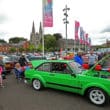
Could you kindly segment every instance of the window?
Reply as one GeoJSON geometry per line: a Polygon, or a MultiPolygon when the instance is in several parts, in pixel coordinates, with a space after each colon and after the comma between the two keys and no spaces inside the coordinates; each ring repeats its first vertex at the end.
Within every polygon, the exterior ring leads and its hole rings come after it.
{"type": "Polygon", "coordinates": [[[50,63],[45,63],[43,64],[36,69],[40,71],[45,71],[49,72],[50,70],[50,63]]]}
{"type": "Polygon", "coordinates": [[[52,63],[52,72],[60,73],[65,74],[70,74],[71,72],[70,68],[69,67],[66,63],[52,63]]]}
{"type": "Polygon", "coordinates": [[[71,62],[69,63],[70,67],[74,70],[74,73],[81,73],[82,72],[82,68],[80,64],[75,62],[71,62]]]}

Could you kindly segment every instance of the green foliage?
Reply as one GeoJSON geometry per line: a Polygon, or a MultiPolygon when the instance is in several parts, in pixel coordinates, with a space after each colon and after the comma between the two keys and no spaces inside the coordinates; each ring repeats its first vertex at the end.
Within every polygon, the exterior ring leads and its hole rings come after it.
{"type": "Polygon", "coordinates": [[[52,35],[49,34],[44,36],[44,41],[45,43],[44,44],[45,50],[51,51],[49,50],[54,51],[56,47],[56,38],[52,35]]]}
{"type": "Polygon", "coordinates": [[[42,50],[42,45],[40,44],[37,49],[38,52],[41,52],[42,50]]]}
{"type": "Polygon", "coordinates": [[[31,44],[30,44],[29,48],[30,52],[32,52],[36,50],[35,46],[31,44]]]}
{"type": "Polygon", "coordinates": [[[13,53],[14,52],[16,52],[16,48],[12,47],[12,49],[11,47],[9,51],[13,53]]]}
{"type": "Polygon", "coordinates": [[[19,51],[22,53],[24,50],[25,49],[21,47],[20,49],[19,47],[19,51]]]}
{"type": "Polygon", "coordinates": [[[58,40],[62,38],[63,38],[61,34],[60,33],[56,33],[52,35],[54,36],[56,40],[58,40]]]}
{"type": "Polygon", "coordinates": [[[1,39],[0,38],[0,43],[7,43],[5,40],[1,39]]]}
{"type": "Polygon", "coordinates": [[[10,38],[9,41],[9,43],[18,43],[22,41],[24,41],[28,40],[22,37],[13,37],[15,38],[10,38]]]}

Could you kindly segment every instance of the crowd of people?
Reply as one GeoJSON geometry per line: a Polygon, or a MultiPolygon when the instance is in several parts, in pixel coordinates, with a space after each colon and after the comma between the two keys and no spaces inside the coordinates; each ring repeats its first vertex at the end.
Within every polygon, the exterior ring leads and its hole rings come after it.
{"type": "MultiPolygon", "coordinates": [[[[105,57],[105,54],[98,54],[93,52],[95,51],[91,50],[90,50],[89,54],[85,54],[84,52],[80,51],[76,52],[78,53],[73,57],[73,60],[81,65],[86,64],[90,65],[89,66],[89,68],[93,67],[97,62],[98,61],[103,58],[104,55],[105,57]],[[85,59],[85,58],[87,58],[86,62],[85,59]]],[[[28,63],[25,57],[25,56],[24,52],[22,55],[21,53],[21,56],[18,61],[15,65],[14,71],[15,71],[16,78],[21,77],[21,76],[24,77],[24,72],[25,70],[30,68],[28,65],[28,63]]],[[[4,70],[4,66],[2,57],[0,55],[0,86],[3,87],[4,87],[3,84],[3,74],[2,74],[4,70]]]]}
{"type": "Polygon", "coordinates": [[[93,67],[95,63],[96,65],[97,61],[101,60],[105,55],[106,54],[101,53],[99,54],[94,52],[94,50],[89,50],[91,51],[87,54],[86,54],[81,51],[78,52],[77,55],[74,56],[73,60],[81,65],[86,64],[90,65],[89,66],[89,68],[93,67]]]}
{"type": "MultiPolygon", "coordinates": [[[[24,78],[24,72],[25,70],[30,68],[28,65],[28,63],[25,57],[25,54],[21,54],[21,55],[17,63],[15,64],[14,71],[16,78],[24,78]]],[[[0,56],[0,87],[4,87],[3,82],[3,78],[4,80],[3,75],[4,70],[5,71],[4,67],[3,58],[4,57],[0,56]]]]}

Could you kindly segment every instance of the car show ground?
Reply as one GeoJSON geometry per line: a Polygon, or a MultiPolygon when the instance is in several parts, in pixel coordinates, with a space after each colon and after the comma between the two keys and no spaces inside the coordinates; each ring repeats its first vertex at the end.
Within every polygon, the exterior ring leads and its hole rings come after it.
{"type": "Polygon", "coordinates": [[[7,79],[4,80],[4,88],[0,88],[0,110],[99,110],[97,109],[104,110],[109,110],[110,108],[110,104],[107,105],[103,107],[99,107],[90,103],[87,99],[83,97],[76,94],[66,92],[52,89],[47,89],[47,88],[40,91],[36,91],[30,86],[32,85],[27,85],[23,82],[17,82],[14,75],[12,74],[8,75],[7,74],[7,79]]]}

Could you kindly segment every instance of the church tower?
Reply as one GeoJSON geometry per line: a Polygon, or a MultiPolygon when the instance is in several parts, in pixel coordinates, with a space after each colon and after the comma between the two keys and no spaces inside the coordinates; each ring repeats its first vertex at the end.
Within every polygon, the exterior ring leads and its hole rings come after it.
{"type": "Polygon", "coordinates": [[[43,35],[42,25],[40,21],[39,32],[39,40],[41,44],[42,42],[42,33],[43,35]]]}
{"type": "Polygon", "coordinates": [[[39,44],[39,38],[38,33],[35,32],[35,29],[34,20],[32,26],[32,31],[30,35],[30,43],[36,47],[34,48],[37,48],[39,44]]]}
{"type": "Polygon", "coordinates": [[[36,49],[42,41],[42,26],[40,21],[39,32],[39,33],[35,31],[35,29],[34,20],[32,26],[32,31],[30,35],[30,43],[35,46],[36,49]]]}

